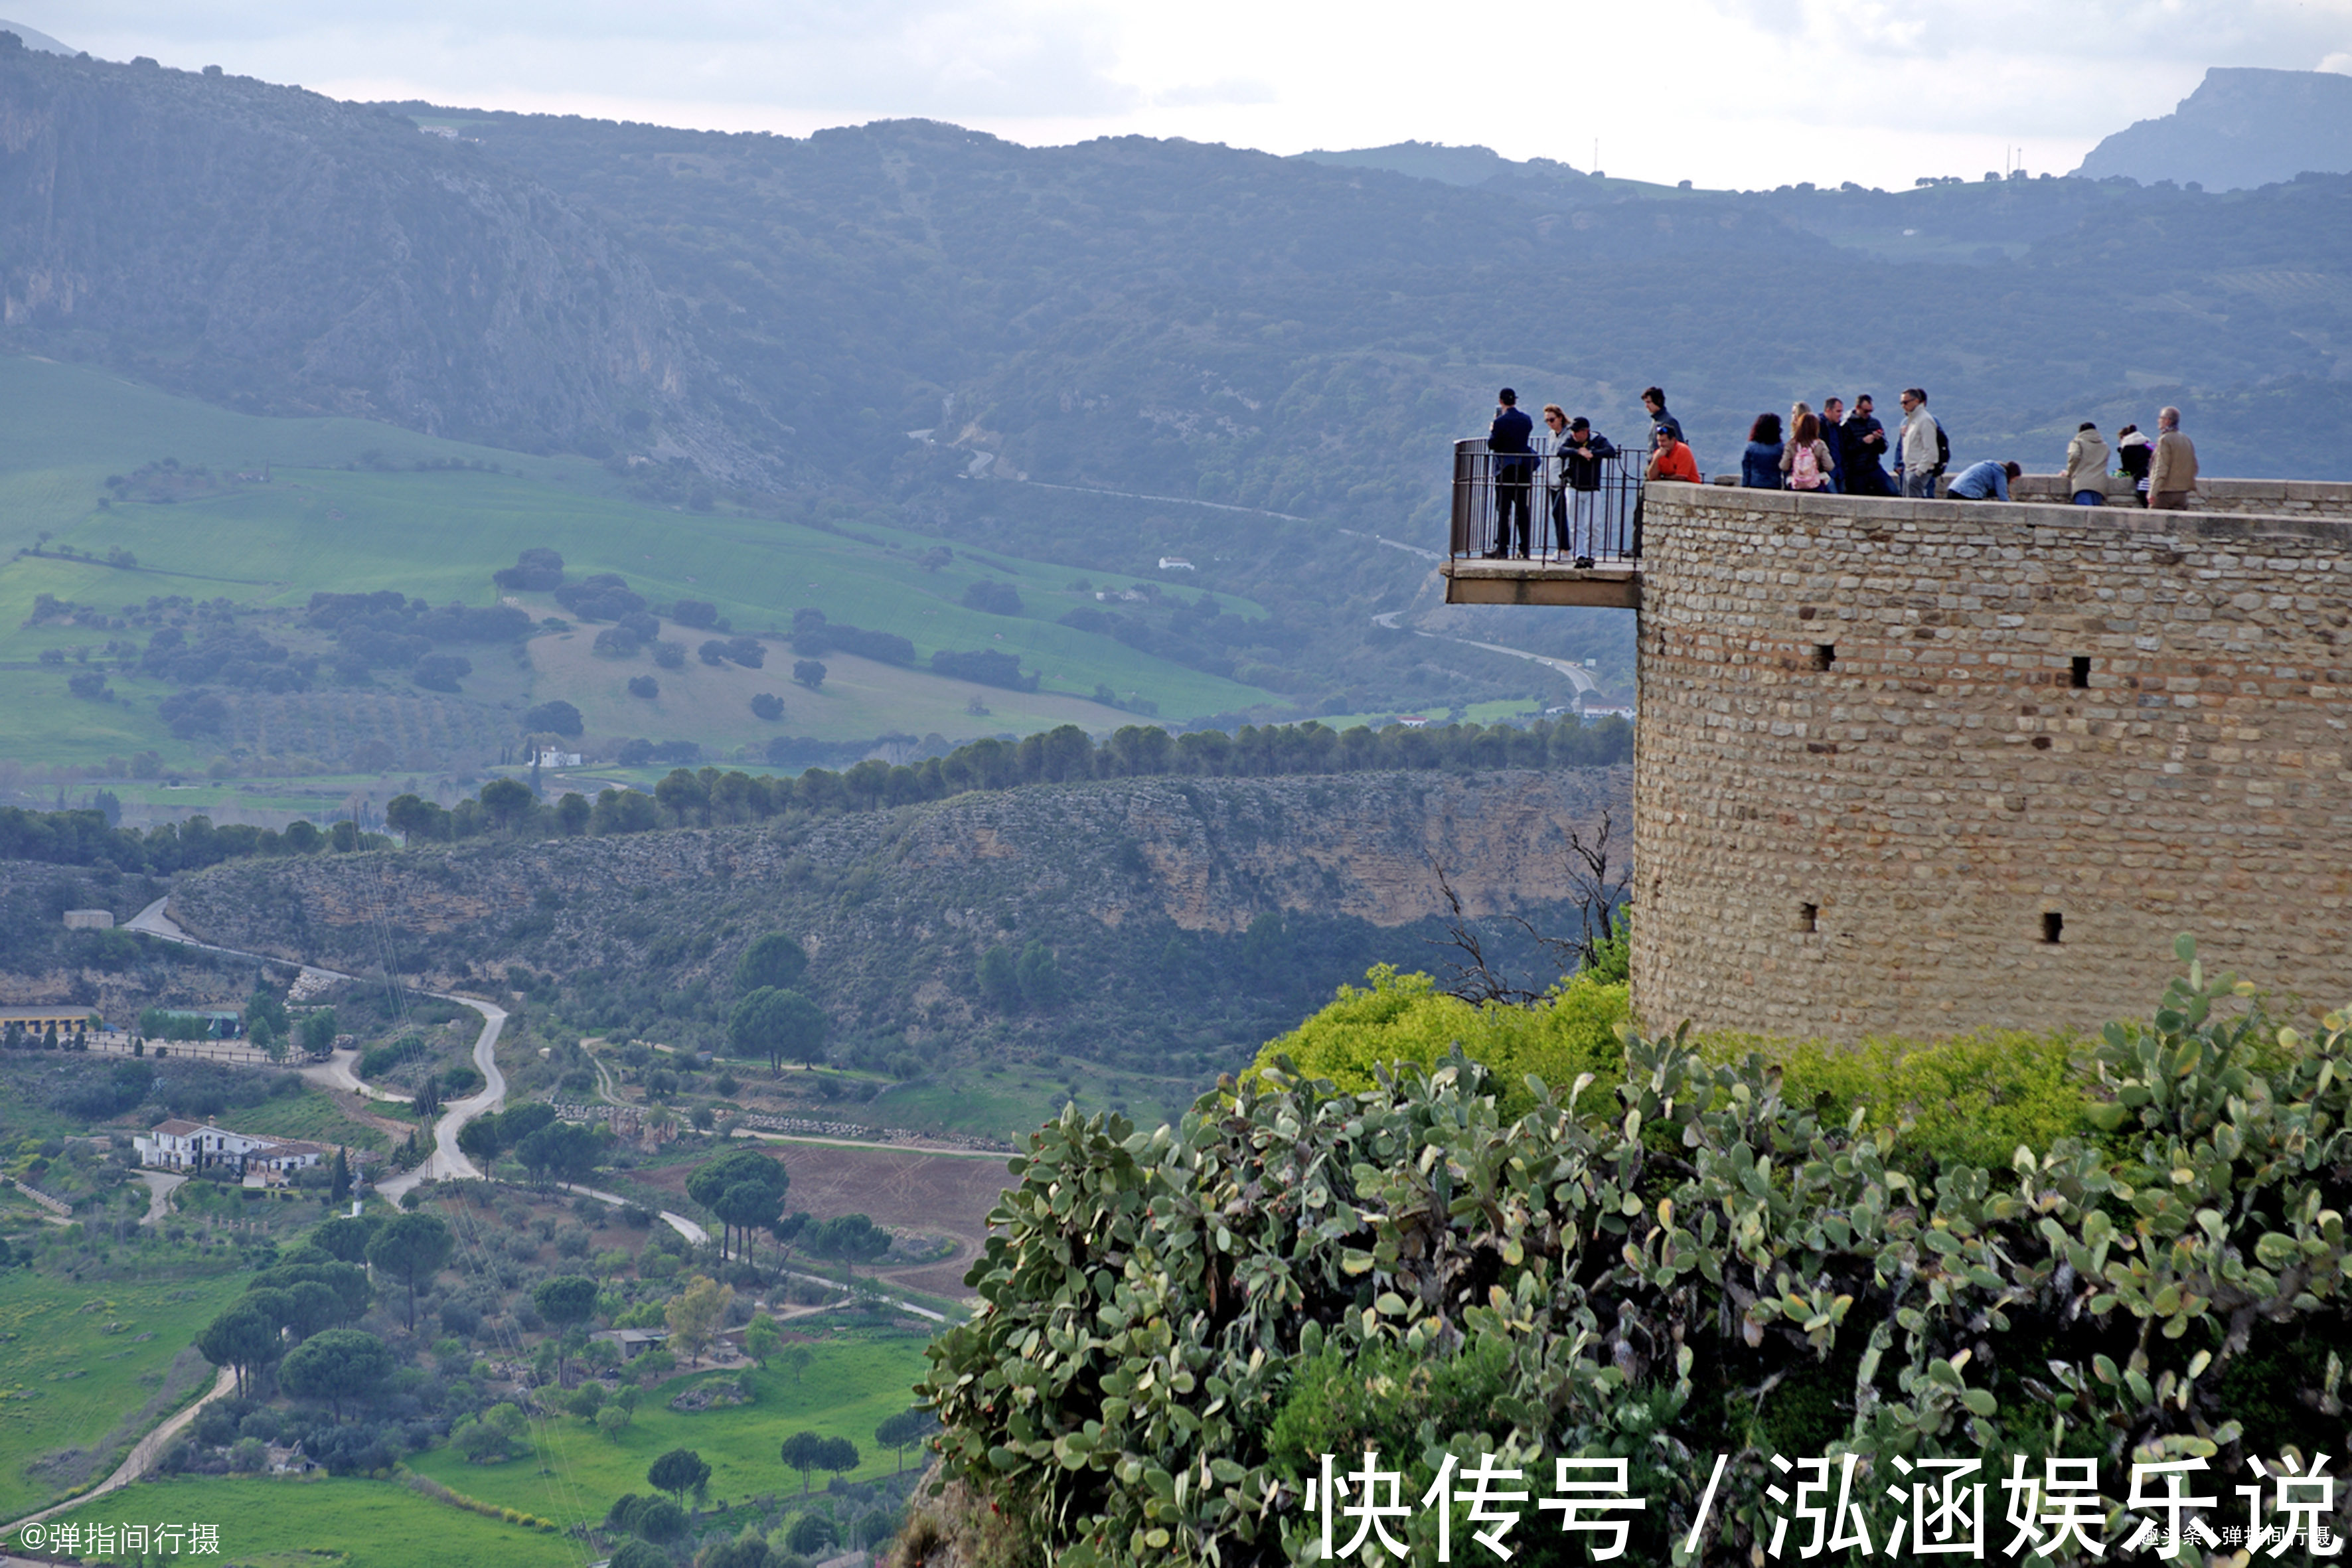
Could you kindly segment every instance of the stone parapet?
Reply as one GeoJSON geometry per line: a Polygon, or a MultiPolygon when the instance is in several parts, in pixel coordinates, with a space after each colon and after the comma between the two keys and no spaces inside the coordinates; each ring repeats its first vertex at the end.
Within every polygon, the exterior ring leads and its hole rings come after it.
{"type": "Polygon", "coordinates": [[[1644,1021],[1849,1039],[1876,1032],[1945,1035],[1984,1026],[2082,1027],[2149,1008],[2172,970],[2171,938],[2191,931],[2208,960],[2324,1006],[2352,1000],[2352,527],[2322,516],[1881,500],[1658,485],[1647,496],[1637,730],[1634,1004],[1644,1021]]]}

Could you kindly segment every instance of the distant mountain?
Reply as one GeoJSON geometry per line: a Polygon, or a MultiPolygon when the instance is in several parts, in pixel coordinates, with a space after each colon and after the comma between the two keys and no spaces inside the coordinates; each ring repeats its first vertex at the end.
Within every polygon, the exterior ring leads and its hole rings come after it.
{"type": "Polygon", "coordinates": [[[639,260],[562,200],[467,142],[424,133],[410,121],[251,79],[17,50],[0,54],[0,313],[10,346],[98,361],[257,414],[349,414],[530,451],[563,447],[597,455],[643,436],[655,458],[682,456],[714,475],[756,481],[782,469],[781,431],[702,356],[639,260]]]}
{"type": "Polygon", "coordinates": [[[79,52],[46,34],[16,22],[0,19],[0,32],[10,32],[16,34],[26,48],[40,52],[71,56],[79,52]]]}
{"type": "Polygon", "coordinates": [[[1378,148],[1336,151],[1314,150],[1296,154],[1297,159],[1336,166],[1381,169],[1460,186],[1476,186],[1502,174],[1511,162],[1485,146],[1456,146],[1409,141],[1378,148]]]}
{"type": "Polygon", "coordinates": [[[2292,180],[2300,173],[2352,173],[2352,77],[2332,72],[2212,67],[2199,88],[2168,116],[2138,122],[2104,139],[2074,173],[2095,180],[2124,175],[2149,184],[2161,180],[2199,184],[2210,190],[2249,188],[2292,180]]]}

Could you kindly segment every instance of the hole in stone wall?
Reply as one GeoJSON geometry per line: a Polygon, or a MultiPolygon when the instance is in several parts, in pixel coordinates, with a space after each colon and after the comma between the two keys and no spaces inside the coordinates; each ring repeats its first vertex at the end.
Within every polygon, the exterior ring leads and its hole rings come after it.
{"type": "Polygon", "coordinates": [[[1798,929],[1801,932],[1811,933],[1817,931],[1819,909],[1817,904],[1806,902],[1799,905],[1798,929]]]}
{"type": "Polygon", "coordinates": [[[2071,659],[2070,686],[2074,689],[2088,689],[2091,663],[2089,657],[2076,656],[2071,659]]]}
{"type": "Polygon", "coordinates": [[[1814,645],[1812,663],[1816,670],[1828,670],[1833,666],[1836,656],[1834,645],[1831,644],[1814,645]]]}
{"type": "Polygon", "coordinates": [[[2047,944],[2061,944],[2063,934],[2063,914],[2057,911],[2045,911],[2042,917],[2042,941],[2047,944]]]}

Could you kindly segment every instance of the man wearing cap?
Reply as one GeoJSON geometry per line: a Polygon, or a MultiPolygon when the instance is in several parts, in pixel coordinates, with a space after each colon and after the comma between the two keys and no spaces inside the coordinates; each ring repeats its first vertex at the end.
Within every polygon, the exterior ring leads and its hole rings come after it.
{"type": "MultiPolygon", "coordinates": [[[[1573,539],[1581,542],[1571,557],[1578,565],[1590,565],[1595,552],[1595,523],[1603,463],[1619,456],[1610,440],[1591,429],[1588,417],[1579,416],[1570,421],[1559,446],[1562,477],[1571,503],[1573,539]]],[[[1561,552],[1570,553],[1570,539],[1562,538],[1561,552]]]]}
{"type": "Polygon", "coordinates": [[[1514,538],[1513,519],[1516,514],[1517,555],[1526,559],[1531,552],[1530,489],[1535,460],[1530,442],[1534,421],[1517,407],[1516,390],[1507,387],[1498,392],[1498,411],[1491,427],[1488,447],[1492,458],[1496,511],[1496,548],[1486,552],[1486,559],[1500,559],[1511,553],[1514,538]]]}

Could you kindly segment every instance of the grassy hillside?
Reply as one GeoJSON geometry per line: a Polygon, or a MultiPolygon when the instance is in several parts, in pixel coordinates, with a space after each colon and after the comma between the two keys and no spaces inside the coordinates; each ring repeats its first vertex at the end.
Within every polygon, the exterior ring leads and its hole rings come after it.
{"type": "MultiPolygon", "coordinates": [[[[582,460],[521,458],[355,420],[264,420],[173,398],[100,373],[23,356],[0,360],[0,546],[14,551],[0,574],[0,742],[18,763],[88,763],[153,749],[169,767],[198,770],[226,753],[232,772],[334,772],[359,737],[420,738],[442,766],[476,770],[521,736],[524,710],[560,697],[588,715],[591,739],[688,739],[730,757],[784,732],[838,742],[894,731],[953,736],[1119,722],[1119,710],[1091,700],[1098,686],[1173,720],[1258,705],[1272,694],[1055,622],[1067,611],[1143,581],[1095,574],[1081,589],[1065,566],[970,549],[916,565],[929,542],[898,529],[839,529],[728,511],[661,508],[625,495],[613,475],[582,460]],[[152,597],[232,601],[240,625],[302,651],[301,612],[313,593],[393,590],[436,604],[495,602],[490,574],[532,547],[561,551],[571,580],[612,572],[659,607],[683,597],[711,602],[738,631],[789,633],[795,607],[821,606],[831,620],[898,634],[915,644],[917,665],[900,668],[835,654],[818,692],[791,683],[792,651],[776,642],[764,669],[605,658],[589,652],[596,627],[540,633],[520,649],[475,650],[461,692],[437,695],[383,671],[362,693],[317,679],[312,692],[236,699],[239,723],[208,744],[174,741],[155,706],[177,689],[130,663],[159,626],[188,624],[184,611],[126,615],[152,597]],[[940,649],[1012,652],[1042,684],[1030,694],[943,679],[925,667],[940,649]],[[114,500],[106,479],[170,458],[191,479],[172,500],[114,500]],[[961,602],[983,581],[1019,595],[1020,615],[990,614],[961,602]],[[68,696],[71,675],[102,672],[112,701],[68,696]],[[95,614],[30,624],[40,595],[95,614]],[[763,690],[785,696],[782,719],[756,719],[748,701],[763,690]],[[626,695],[629,678],[651,674],[662,690],[652,701],[626,695]]],[[[1262,605],[1220,595],[1228,616],[1262,620],[1262,605]]],[[[536,617],[564,614],[544,595],[521,596],[536,617]]],[[[665,625],[665,635],[694,645],[709,634],[665,625]]]]}

